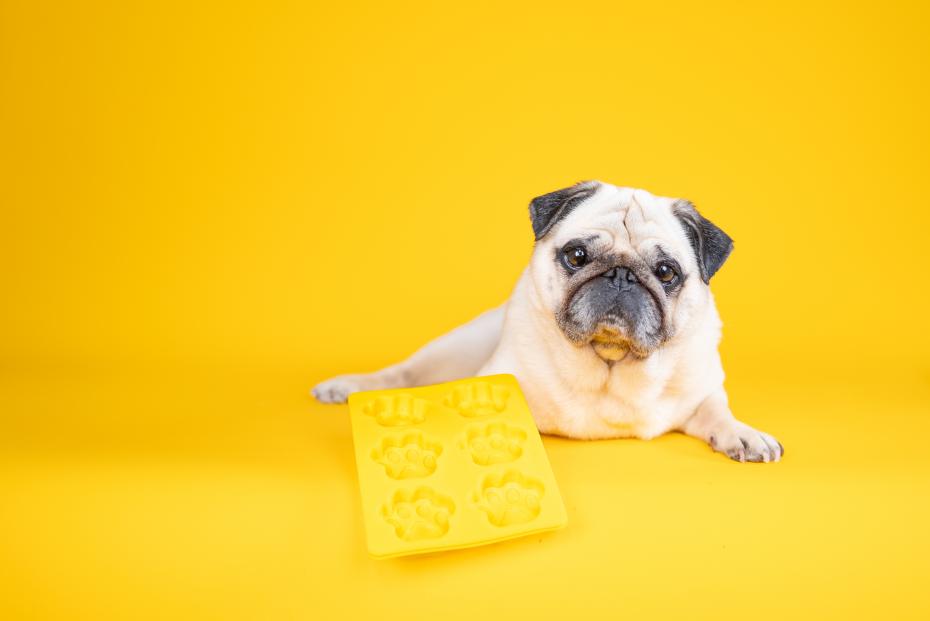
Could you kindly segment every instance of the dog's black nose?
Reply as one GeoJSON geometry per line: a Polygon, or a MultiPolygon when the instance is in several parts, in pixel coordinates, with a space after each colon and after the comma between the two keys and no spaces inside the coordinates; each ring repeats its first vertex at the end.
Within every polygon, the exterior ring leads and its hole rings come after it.
{"type": "Polygon", "coordinates": [[[624,289],[629,288],[632,283],[637,283],[638,280],[631,270],[625,267],[617,266],[608,271],[603,274],[603,277],[607,278],[613,286],[619,289],[624,289]]]}

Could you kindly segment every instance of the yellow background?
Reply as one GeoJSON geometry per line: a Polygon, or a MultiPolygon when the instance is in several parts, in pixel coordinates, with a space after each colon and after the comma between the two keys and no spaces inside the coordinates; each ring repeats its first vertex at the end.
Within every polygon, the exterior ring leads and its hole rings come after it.
{"type": "Polygon", "coordinates": [[[275,619],[758,618],[930,617],[929,453],[928,178],[930,27],[925,3],[706,2],[367,3],[3,2],[0,8],[0,617],[7,619],[275,619]],[[530,197],[590,177],[689,199],[736,239],[736,252],[712,282],[725,323],[724,358],[735,413],[780,438],[788,453],[778,465],[736,465],[689,438],[587,443],[544,439],[570,516],[567,530],[439,556],[378,562],[366,558],[346,407],[317,406],[305,391],[334,373],[378,368],[505,298],[532,248],[526,207],[530,197]]]}

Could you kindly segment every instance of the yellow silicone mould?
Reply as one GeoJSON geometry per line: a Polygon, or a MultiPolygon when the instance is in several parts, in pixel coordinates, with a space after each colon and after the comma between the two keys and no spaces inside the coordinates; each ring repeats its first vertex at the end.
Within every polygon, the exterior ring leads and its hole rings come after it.
{"type": "Polygon", "coordinates": [[[514,376],[496,375],[416,388],[354,393],[349,398],[356,457],[369,552],[376,559],[474,546],[563,527],[567,521],[565,509],[534,422],[514,376]]]}

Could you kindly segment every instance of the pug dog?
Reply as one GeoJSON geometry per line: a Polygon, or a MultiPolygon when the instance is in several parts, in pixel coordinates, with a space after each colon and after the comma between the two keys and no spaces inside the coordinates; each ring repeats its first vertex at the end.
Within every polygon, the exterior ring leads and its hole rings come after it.
{"type": "Polygon", "coordinates": [[[633,437],[648,439],[676,430],[705,441],[713,449],[741,462],[778,462],[785,450],[774,437],[737,420],[729,408],[718,347],[722,325],[708,283],[732,252],[732,239],[685,200],[656,196],[646,191],[591,180],[532,199],[529,209],[535,244],[530,261],[507,302],[425,345],[406,360],[374,373],[337,376],[316,386],[312,392],[320,402],[343,403],[351,392],[432,384],[476,375],[513,374],[520,384],[541,433],[584,439],[633,437]]]}

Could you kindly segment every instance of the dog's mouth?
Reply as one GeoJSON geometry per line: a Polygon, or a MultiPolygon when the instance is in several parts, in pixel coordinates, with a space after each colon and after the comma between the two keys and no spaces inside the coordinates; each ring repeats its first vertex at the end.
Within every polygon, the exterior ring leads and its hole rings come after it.
{"type": "Polygon", "coordinates": [[[628,343],[621,341],[603,341],[596,338],[592,340],[591,345],[597,355],[602,359],[609,362],[618,362],[626,358],[630,351],[628,343]]]}
{"type": "Polygon", "coordinates": [[[631,354],[637,358],[644,358],[649,354],[627,337],[622,329],[613,323],[600,323],[590,342],[596,354],[605,361],[612,362],[619,362],[631,354]]]}

